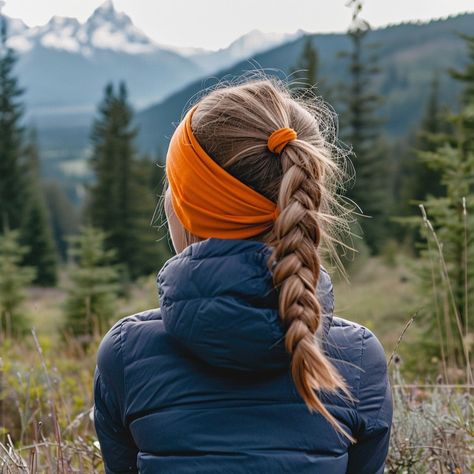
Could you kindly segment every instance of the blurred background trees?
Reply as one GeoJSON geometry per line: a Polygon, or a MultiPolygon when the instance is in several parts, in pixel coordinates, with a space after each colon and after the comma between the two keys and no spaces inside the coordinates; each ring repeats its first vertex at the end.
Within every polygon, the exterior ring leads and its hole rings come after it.
{"type": "MultiPolygon", "coordinates": [[[[472,182],[474,41],[469,33],[468,15],[425,24],[402,24],[374,31],[363,15],[361,0],[352,0],[348,4],[354,14],[346,34],[332,35],[305,34],[257,54],[258,62],[268,73],[288,79],[292,87],[320,95],[333,106],[339,120],[339,136],[349,152],[356,176],[344,195],[362,210],[354,232],[362,237],[352,242],[358,252],[346,261],[351,277],[364,284],[377,278],[400,287],[409,294],[398,311],[392,306],[378,310],[378,297],[371,293],[364,299],[361,323],[380,326],[388,341],[408,310],[423,306],[413,341],[423,357],[414,356],[425,368],[427,359],[439,359],[444,367],[462,362],[466,352],[458,348],[464,344],[470,350],[469,312],[472,307],[472,182]],[[436,39],[436,46],[455,53],[435,56],[426,45],[436,39]],[[445,25],[457,25],[458,35],[445,25]],[[420,212],[420,204],[426,213],[425,221],[420,212]],[[392,271],[399,281],[390,280],[392,271]]],[[[15,231],[21,251],[15,265],[34,270],[33,281],[23,280],[24,291],[42,293],[37,287],[55,288],[64,299],[64,319],[59,326],[77,335],[87,335],[119,318],[122,312],[109,303],[118,298],[128,309],[138,288],[144,288],[172,253],[160,201],[165,186],[164,153],[171,132],[187,101],[203,87],[201,78],[138,111],[131,98],[136,91],[117,75],[101,84],[102,94],[87,128],[87,147],[75,149],[79,135],[55,127],[46,133],[43,124],[26,124],[27,100],[18,75],[18,54],[7,45],[7,21],[2,21],[0,64],[0,234],[15,231]],[[91,264],[82,254],[88,246],[102,249],[91,264]],[[97,289],[97,310],[84,304],[97,289]],[[52,169],[58,164],[71,172],[66,178],[52,169]],[[55,158],[51,147],[58,142],[60,159],[55,158]],[[104,267],[107,278],[97,271],[98,282],[92,281],[97,269],[104,267]]],[[[245,63],[235,63],[216,73],[215,80],[240,75],[245,63]]],[[[351,305],[349,316],[358,314],[356,305],[351,305]]],[[[345,296],[342,288],[341,302],[357,300],[345,296]]],[[[113,21],[113,6],[107,9],[113,21]]]]}

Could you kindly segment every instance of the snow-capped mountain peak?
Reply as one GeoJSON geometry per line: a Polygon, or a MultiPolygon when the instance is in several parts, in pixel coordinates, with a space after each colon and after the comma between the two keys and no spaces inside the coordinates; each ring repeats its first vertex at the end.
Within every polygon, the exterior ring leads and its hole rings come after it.
{"type": "Polygon", "coordinates": [[[140,30],[135,26],[129,16],[122,12],[118,12],[114,6],[112,0],[105,0],[90,16],[83,25],[75,18],[54,16],[43,26],[28,28],[21,20],[9,19],[10,34],[9,45],[21,52],[25,52],[31,49],[37,44],[47,48],[57,49],[89,55],[96,49],[112,50],[131,54],[152,52],[158,49],[157,45],[140,30]]]}
{"type": "Polygon", "coordinates": [[[58,29],[70,26],[79,26],[80,24],[78,20],[76,18],[72,17],[63,17],[55,15],[50,19],[46,26],[51,28],[58,29]]]}
{"type": "Polygon", "coordinates": [[[47,24],[42,27],[30,30],[30,38],[39,42],[43,47],[50,48],[61,49],[72,52],[77,52],[80,50],[81,46],[76,37],[78,31],[80,27],[80,23],[76,18],[53,16],[47,24]]]}
{"type": "Polygon", "coordinates": [[[45,25],[28,28],[21,20],[8,18],[9,28],[9,45],[21,53],[31,50],[38,46],[49,49],[53,49],[90,56],[100,51],[112,51],[120,53],[133,54],[153,53],[162,50],[171,51],[187,58],[192,58],[197,65],[206,71],[216,70],[300,36],[301,32],[289,34],[271,33],[264,33],[259,30],[254,30],[244,35],[233,42],[226,48],[215,51],[206,50],[194,47],[186,48],[158,44],[136,27],[131,19],[126,13],[117,11],[112,0],[106,0],[98,6],[84,23],[80,23],[76,18],[53,16],[45,25]]]}
{"type": "Polygon", "coordinates": [[[97,12],[103,12],[108,13],[115,12],[115,7],[113,3],[113,0],[106,0],[94,11],[97,12]]]}
{"type": "Polygon", "coordinates": [[[254,29],[231,43],[227,49],[232,56],[238,59],[243,59],[252,55],[277,46],[298,37],[302,35],[301,30],[294,33],[265,33],[260,30],[254,29]]]}
{"type": "Polygon", "coordinates": [[[90,41],[90,46],[101,49],[109,49],[126,52],[130,54],[151,52],[157,49],[157,45],[153,41],[134,25],[129,16],[122,12],[118,12],[114,6],[112,0],[107,0],[96,9],[83,26],[83,33],[90,41]]]}

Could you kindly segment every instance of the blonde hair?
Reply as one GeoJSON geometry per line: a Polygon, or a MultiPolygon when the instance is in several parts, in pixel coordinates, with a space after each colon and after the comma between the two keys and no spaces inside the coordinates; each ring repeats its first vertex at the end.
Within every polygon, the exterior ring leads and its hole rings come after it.
{"type": "MultiPolygon", "coordinates": [[[[292,96],[287,86],[275,78],[247,79],[241,84],[221,86],[201,98],[193,115],[192,129],[200,144],[213,159],[235,177],[278,204],[281,213],[269,231],[253,238],[267,242],[273,249],[268,265],[273,277],[273,284],[279,292],[279,315],[286,331],[285,348],[291,356],[291,371],[296,388],[310,410],[321,413],[338,432],[353,440],[326,408],[316,392],[342,393],[351,397],[343,379],[324,353],[315,335],[321,323],[321,308],[315,293],[320,271],[321,249],[331,256],[342,269],[336,250],[341,231],[349,231],[349,216],[351,211],[339,196],[347,176],[345,153],[338,144],[336,115],[322,99],[311,94],[309,98],[292,96]],[[285,127],[294,128],[299,138],[290,142],[278,156],[268,151],[267,140],[272,131],[285,127]]],[[[201,239],[186,232],[188,244],[201,239]]]]}

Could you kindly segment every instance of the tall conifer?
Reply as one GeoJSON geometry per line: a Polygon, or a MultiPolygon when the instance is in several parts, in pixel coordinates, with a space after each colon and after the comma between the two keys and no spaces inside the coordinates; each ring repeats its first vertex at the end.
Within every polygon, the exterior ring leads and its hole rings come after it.
{"type": "Polygon", "coordinates": [[[20,229],[21,243],[27,248],[23,264],[35,267],[37,271],[34,282],[43,285],[53,285],[56,281],[56,268],[55,251],[49,227],[49,222],[40,184],[38,151],[34,134],[30,135],[30,143],[25,143],[24,129],[21,124],[24,108],[20,99],[24,91],[19,86],[14,70],[18,58],[13,50],[7,46],[7,24],[4,16],[0,16],[0,233],[7,229],[20,229]]]}
{"type": "Polygon", "coordinates": [[[23,115],[23,106],[20,101],[23,91],[19,86],[14,70],[17,58],[13,50],[7,46],[7,26],[5,17],[0,15],[0,233],[6,228],[15,229],[20,227],[26,202],[24,192],[26,185],[25,175],[21,160],[22,152],[22,139],[23,129],[20,123],[23,115]]]}
{"type": "Polygon", "coordinates": [[[137,132],[133,125],[133,111],[128,102],[126,86],[122,81],[116,93],[112,84],[106,85],[104,97],[99,107],[98,116],[94,122],[92,133],[93,153],[91,164],[96,176],[96,181],[90,190],[87,214],[92,224],[107,233],[106,246],[115,250],[117,261],[125,265],[131,279],[157,270],[159,259],[159,246],[154,244],[157,236],[151,225],[155,204],[147,174],[150,170],[137,156],[134,141],[137,132]]]}
{"type": "MultiPolygon", "coordinates": [[[[421,252],[423,258],[418,266],[419,277],[426,300],[425,312],[428,332],[424,341],[433,345],[433,349],[449,364],[464,365],[468,359],[469,345],[472,344],[470,336],[473,328],[471,312],[474,305],[474,227],[474,37],[465,37],[469,50],[469,62],[463,72],[452,72],[453,78],[464,81],[465,87],[461,99],[461,108],[459,113],[451,115],[450,119],[453,125],[453,134],[433,151],[424,151],[419,154],[427,165],[440,173],[444,192],[442,196],[428,196],[423,204],[433,231],[426,220],[423,229],[426,240],[421,252]]],[[[438,134],[442,139],[444,134],[438,134]]]]}
{"type": "Polygon", "coordinates": [[[381,97],[374,92],[374,80],[379,71],[375,49],[377,45],[365,43],[371,26],[359,17],[363,2],[356,0],[352,0],[349,4],[354,8],[352,23],[348,31],[352,46],[352,52],[341,55],[348,58],[349,85],[345,88],[342,99],[345,108],[342,119],[344,141],[353,149],[354,154],[353,161],[356,174],[353,187],[348,191],[347,196],[354,201],[369,218],[361,218],[360,222],[364,235],[364,240],[373,252],[379,251],[387,233],[388,216],[393,202],[390,184],[388,178],[392,164],[388,158],[387,146],[381,136],[381,126],[383,122],[379,112],[382,102],[381,97]]]}
{"type": "Polygon", "coordinates": [[[27,198],[21,230],[22,241],[28,249],[24,256],[24,265],[34,266],[37,270],[34,283],[45,286],[54,286],[57,281],[57,256],[50,225],[50,221],[42,187],[40,183],[40,169],[39,154],[37,144],[36,131],[32,128],[25,151],[27,187],[23,191],[27,198]]]}

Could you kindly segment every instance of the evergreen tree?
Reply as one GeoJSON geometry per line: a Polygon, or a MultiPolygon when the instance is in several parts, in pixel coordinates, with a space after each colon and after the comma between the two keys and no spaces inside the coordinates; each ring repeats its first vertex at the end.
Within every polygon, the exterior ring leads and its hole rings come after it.
{"type": "Polygon", "coordinates": [[[458,125],[462,136],[462,149],[464,154],[474,150],[474,35],[460,35],[465,40],[468,52],[468,62],[463,71],[458,71],[454,70],[450,71],[452,77],[461,82],[464,86],[461,98],[461,110],[457,118],[458,125]]]}
{"type": "Polygon", "coordinates": [[[449,141],[447,111],[443,110],[439,103],[439,76],[434,74],[424,115],[421,120],[418,128],[405,139],[397,152],[400,159],[394,182],[394,196],[399,205],[397,211],[399,215],[408,215],[412,216],[414,212],[419,213],[417,207],[427,195],[440,196],[444,193],[444,188],[441,183],[441,172],[430,168],[419,156],[419,152],[435,151],[439,145],[449,141]]]}
{"type": "Polygon", "coordinates": [[[391,187],[388,178],[393,165],[387,158],[388,154],[387,145],[381,138],[381,126],[383,122],[379,115],[379,110],[382,103],[381,97],[372,90],[375,77],[379,72],[376,55],[366,53],[378,45],[366,44],[366,37],[370,29],[370,25],[359,17],[363,2],[357,0],[353,0],[348,3],[354,7],[353,20],[348,32],[352,45],[351,54],[340,54],[349,58],[350,85],[345,90],[342,98],[345,110],[342,115],[343,135],[344,141],[352,147],[354,154],[355,182],[352,188],[348,191],[347,196],[355,202],[369,218],[363,218],[360,222],[364,235],[365,241],[373,253],[380,250],[387,233],[388,216],[393,204],[393,197],[390,191],[391,187]]]}
{"type": "Polygon", "coordinates": [[[419,248],[419,244],[425,240],[420,231],[419,218],[414,216],[419,214],[418,206],[429,196],[439,197],[445,195],[445,187],[442,183],[442,169],[433,169],[423,156],[424,152],[434,152],[446,143],[452,143],[453,147],[457,145],[453,140],[453,124],[448,120],[449,114],[448,110],[439,104],[439,75],[435,72],[424,115],[421,120],[418,128],[408,136],[398,153],[399,159],[399,165],[394,182],[394,197],[398,205],[396,211],[397,216],[391,220],[402,224],[398,230],[399,238],[405,237],[413,247],[416,252],[419,248]]]}
{"type": "Polygon", "coordinates": [[[57,262],[56,253],[49,223],[49,218],[44,198],[43,192],[40,186],[40,169],[36,135],[36,130],[31,130],[28,144],[25,151],[27,170],[28,186],[24,191],[28,196],[24,218],[22,222],[21,234],[22,242],[27,246],[28,250],[24,257],[24,265],[32,266],[37,269],[36,276],[34,283],[45,286],[52,286],[56,284],[57,280],[57,262]]]}
{"type": "Polygon", "coordinates": [[[293,78],[297,81],[296,87],[311,88],[318,85],[319,77],[319,55],[317,49],[314,45],[310,35],[306,35],[304,39],[303,49],[295,68],[292,73],[293,78]]]}
{"type": "Polygon", "coordinates": [[[110,321],[115,315],[115,304],[118,288],[117,284],[118,276],[117,268],[111,264],[114,258],[114,251],[105,249],[105,241],[106,237],[103,232],[91,227],[85,227],[78,236],[70,237],[70,255],[75,264],[70,267],[69,272],[70,283],[68,289],[68,294],[65,305],[66,320],[65,329],[76,336],[83,336],[86,343],[92,335],[103,334],[108,327],[110,321]]]}
{"type": "Polygon", "coordinates": [[[291,87],[296,93],[303,92],[303,97],[306,90],[310,90],[312,94],[316,94],[323,97],[326,102],[332,103],[333,90],[323,78],[320,72],[320,57],[316,46],[315,46],[311,35],[306,35],[304,40],[303,49],[296,65],[292,70],[291,75],[292,80],[291,87]]]}
{"type": "MultiPolygon", "coordinates": [[[[446,187],[445,196],[439,197],[429,196],[424,203],[428,217],[440,243],[440,248],[429,227],[423,226],[423,234],[426,240],[421,252],[422,260],[417,266],[423,288],[423,294],[427,295],[426,315],[428,324],[428,333],[432,336],[431,341],[437,352],[441,343],[443,352],[452,365],[455,362],[463,364],[464,355],[461,349],[466,336],[472,329],[472,322],[468,325],[468,311],[474,304],[474,228],[474,151],[463,152],[463,138],[459,137],[458,145],[454,147],[448,143],[433,152],[424,152],[423,157],[431,168],[442,171],[442,184],[446,187]]],[[[462,134],[462,130],[458,130],[458,134],[462,134]]]]}
{"type": "Polygon", "coordinates": [[[34,135],[30,136],[33,140],[25,147],[24,142],[24,130],[21,124],[24,111],[20,99],[23,93],[14,74],[17,58],[13,50],[7,46],[7,24],[4,16],[0,16],[0,175],[0,228],[20,229],[21,241],[28,250],[24,256],[24,264],[37,268],[35,282],[44,285],[51,285],[56,283],[56,271],[55,252],[50,232],[48,219],[39,183],[39,159],[34,135]]]}
{"type": "Polygon", "coordinates": [[[20,124],[23,113],[23,107],[19,99],[23,93],[13,72],[17,59],[13,50],[7,46],[7,28],[5,16],[0,16],[0,229],[8,228],[15,229],[20,227],[25,207],[25,197],[23,192],[26,188],[26,183],[24,171],[21,161],[22,153],[22,139],[23,129],[20,124]]]}
{"type": "MultiPolygon", "coordinates": [[[[454,128],[452,137],[433,151],[425,151],[420,153],[421,158],[432,168],[440,172],[441,182],[446,191],[442,197],[428,196],[424,203],[430,223],[426,220],[424,230],[427,241],[422,250],[422,259],[418,268],[424,294],[427,300],[426,310],[429,339],[435,352],[438,352],[449,365],[465,365],[470,342],[469,335],[473,326],[471,313],[474,303],[474,214],[474,93],[474,74],[470,75],[470,71],[474,71],[474,48],[471,48],[470,61],[464,73],[454,73],[454,78],[462,78],[466,85],[462,98],[462,105],[460,113],[451,117],[454,128]]],[[[468,36],[466,41],[473,41],[468,36]]]]}
{"type": "Polygon", "coordinates": [[[469,61],[464,70],[462,71],[451,70],[450,72],[452,77],[457,80],[462,82],[464,85],[464,89],[461,98],[461,102],[464,106],[468,106],[474,104],[474,34],[473,36],[461,34],[460,36],[464,39],[467,47],[468,53],[468,57],[469,61]]]}
{"type": "Polygon", "coordinates": [[[27,327],[27,321],[21,307],[26,296],[25,291],[26,287],[31,283],[35,275],[35,270],[31,267],[21,266],[24,255],[28,249],[19,244],[19,231],[6,230],[0,237],[0,334],[4,335],[8,337],[20,335],[27,327]]]}
{"type": "MultiPolygon", "coordinates": [[[[420,128],[417,135],[416,149],[420,151],[435,151],[440,140],[440,136],[444,127],[442,112],[439,102],[439,76],[435,75],[432,82],[430,95],[424,116],[421,121],[420,128]]],[[[415,165],[412,174],[413,178],[412,199],[418,200],[422,200],[428,195],[437,196],[441,196],[444,190],[441,181],[441,171],[429,167],[424,160],[414,159],[415,165]]]]}
{"type": "Polygon", "coordinates": [[[107,85],[104,98],[99,108],[99,116],[93,124],[92,139],[94,148],[91,164],[96,176],[96,183],[91,187],[87,214],[92,224],[107,233],[107,247],[116,249],[117,261],[125,265],[132,279],[156,270],[156,264],[159,258],[159,248],[154,244],[156,237],[150,225],[154,209],[154,202],[144,170],[149,170],[148,165],[143,166],[143,162],[137,158],[133,142],[137,132],[132,126],[133,112],[128,102],[125,84],[121,83],[116,94],[112,84],[107,85]]]}
{"type": "Polygon", "coordinates": [[[65,190],[64,186],[55,181],[44,183],[44,191],[46,204],[50,217],[51,228],[54,241],[60,257],[64,262],[67,258],[67,241],[68,237],[77,234],[79,230],[79,214],[77,209],[71,201],[65,190]]]}

